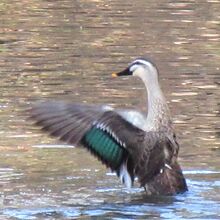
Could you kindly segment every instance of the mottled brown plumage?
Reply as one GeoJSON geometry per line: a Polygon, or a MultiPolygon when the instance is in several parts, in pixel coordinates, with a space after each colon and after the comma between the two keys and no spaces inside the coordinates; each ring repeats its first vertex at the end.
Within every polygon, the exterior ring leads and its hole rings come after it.
{"type": "Polygon", "coordinates": [[[148,91],[148,112],[147,117],[138,111],[124,110],[116,110],[107,106],[99,106],[79,104],[74,104],[62,102],[52,102],[50,101],[34,105],[30,111],[31,118],[35,120],[37,125],[41,126],[44,130],[70,144],[87,148],[91,153],[118,174],[123,182],[128,186],[132,185],[136,175],[141,186],[145,188],[147,194],[174,194],[186,191],[187,187],[185,180],[180,167],[177,161],[179,146],[177,142],[170,117],[169,110],[164,97],[158,83],[158,72],[154,65],[148,61],[143,59],[137,59],[125,70],[116,75],[132,75],[140,77],[143,81],[148,91]]]}

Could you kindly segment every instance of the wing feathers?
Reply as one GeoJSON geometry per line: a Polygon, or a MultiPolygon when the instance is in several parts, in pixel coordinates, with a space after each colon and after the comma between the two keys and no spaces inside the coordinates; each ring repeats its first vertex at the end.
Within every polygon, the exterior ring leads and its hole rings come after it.
{"type": "Polygon", "coordinates": [[[54,136],[58,136],[61,140],[66,141],[76,146],[82,138],[86,131],[91,127],[93,122],[98,116],[98,115],[102,113],[98,111],[98,108],[87,106],[75,104],[71,104],[60,102],[48,102],[46,103],[41,103],[36,105],[30,110],[30,114],[31,118],[37,121],[36,124],[42,126],[43,131],[47,131],[54,136]]]}
{"type": "Polygon", "coordinates": [[[62,140],[76,146],[82,145],[91,151],[91,153],[100,159],[104,163],[113,170],[117,170],[124,159],[125,155],[127,154],[125,149],[120,145],[121,141],[116,137],[111,130],[111,128],[107,127],[103,124],[99,123],[100,119],[102,118],[102,121],[110,120],[109,115],[105,115],[105,110],[109,110],[109,108],[98,107],[85,105],[71,104],[60,102],[48,102],[35,105],[30,111],[30,115],[32,119],[36,120],[36,124],[42,127],[43,130],[49,132],[53,136],[57,136],[62,140]],[[101,117],[105,116],[105,119],[101,117]]]}
{"type": "Polygon", "coordinates": [[[60,139],[76,146],[82,145],[106,165],[116,172],[127,185],[131,185],[134,178],[134,173],[138,177],[142,186],[159,173],[165,162],[164,147],[167,143],[161,139],[156,132],[146,132],[130,123],[116,112],[108,108],[59,102],[48,102],[34,106],[30,111],[30,117],[38,122],[35,124],[42,126],[43,130],[48,131],[51,135],[59,137],[60,139]]]}

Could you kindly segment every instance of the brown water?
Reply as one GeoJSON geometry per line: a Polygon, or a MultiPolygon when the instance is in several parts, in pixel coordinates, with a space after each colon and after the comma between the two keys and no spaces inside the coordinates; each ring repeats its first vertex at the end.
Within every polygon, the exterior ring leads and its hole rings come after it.
{"type": "Polygon", "coordinates": [[[0,4],[0,127],[0,187],[0,219],[153,219],[220,219],[220,211],[220,78],[220,0],[158,1],[153,0],[121,1],[96,0],[66,1],[2,0],[0,4]],[[30,126],[21,110],[40,99],[72,100],[73,102],[106,103],[116,107],[143,106],[143,86],[140,81],[132,78],[112,79],[109,73],[123,69],[134,57],[147,56],[154,60],[160,71],[160,81],[172,112],[181,147],[180,159],[189,187],[189,192],[173,197],[146,197],[141,189],[137,187],[130,191],[124,188],[116,177],[82,149],[72,148],[49,138],[30,126]]]}

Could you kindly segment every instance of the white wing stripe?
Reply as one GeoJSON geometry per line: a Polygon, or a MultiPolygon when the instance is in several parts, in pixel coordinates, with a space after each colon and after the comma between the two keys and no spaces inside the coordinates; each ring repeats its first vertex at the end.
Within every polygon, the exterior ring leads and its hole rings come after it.
{"type": "Polygon", "coordinates": [[[99,123],[95,124],[96,128],[100,129],[102,129],[100,130],[105,131],[111,135],[116,141],[117,142],[122,146],[125,148],[126,148],[126,144],[120,140],[112,130],[103,123],[99,123]]]}
{"type": "Polygon", "coordinates": [[[127,188],[131,188],[132,186],[132,181],[131,177],[128,172],[127,167],[125,163],[123,163],[120,168],[120,178],[121,182],[125,184],[127,188]]]}

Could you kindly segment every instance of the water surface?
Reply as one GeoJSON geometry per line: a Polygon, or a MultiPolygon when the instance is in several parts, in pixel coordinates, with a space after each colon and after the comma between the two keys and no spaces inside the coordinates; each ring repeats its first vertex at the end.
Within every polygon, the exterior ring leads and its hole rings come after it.
{"type": "Polygon", "coordinates": [[[96,0],[66,1],[9,1],[1,0],[0,5],[0,91],[1,95],[0,110],[0,151],[0,195],[1,219],[144,219],[220,219],[220,165],[219,161],[220,151],[220,88],[220,28],[220,1],[209,0],[199,1],[143,1],[100,1],[96,0]],[[154,60],[160,71],[160,81],[170,106],[180,144],[180,162],[183,168],[189,188],[189,192],[173,197],[146,197],[137,184],[133,190],[126,190],[114,175],[82,149],[74,148],[49,138],[30,125],[22,111],[37,100],[47,99],[66,100],[74,102],[95,103],[107,103],[115,107],[145,107],[145,93],[140,80],[131,78],[111,79],[111,72],[121,70],[133,59],[142,56],[147,56],[154,60]]]}

